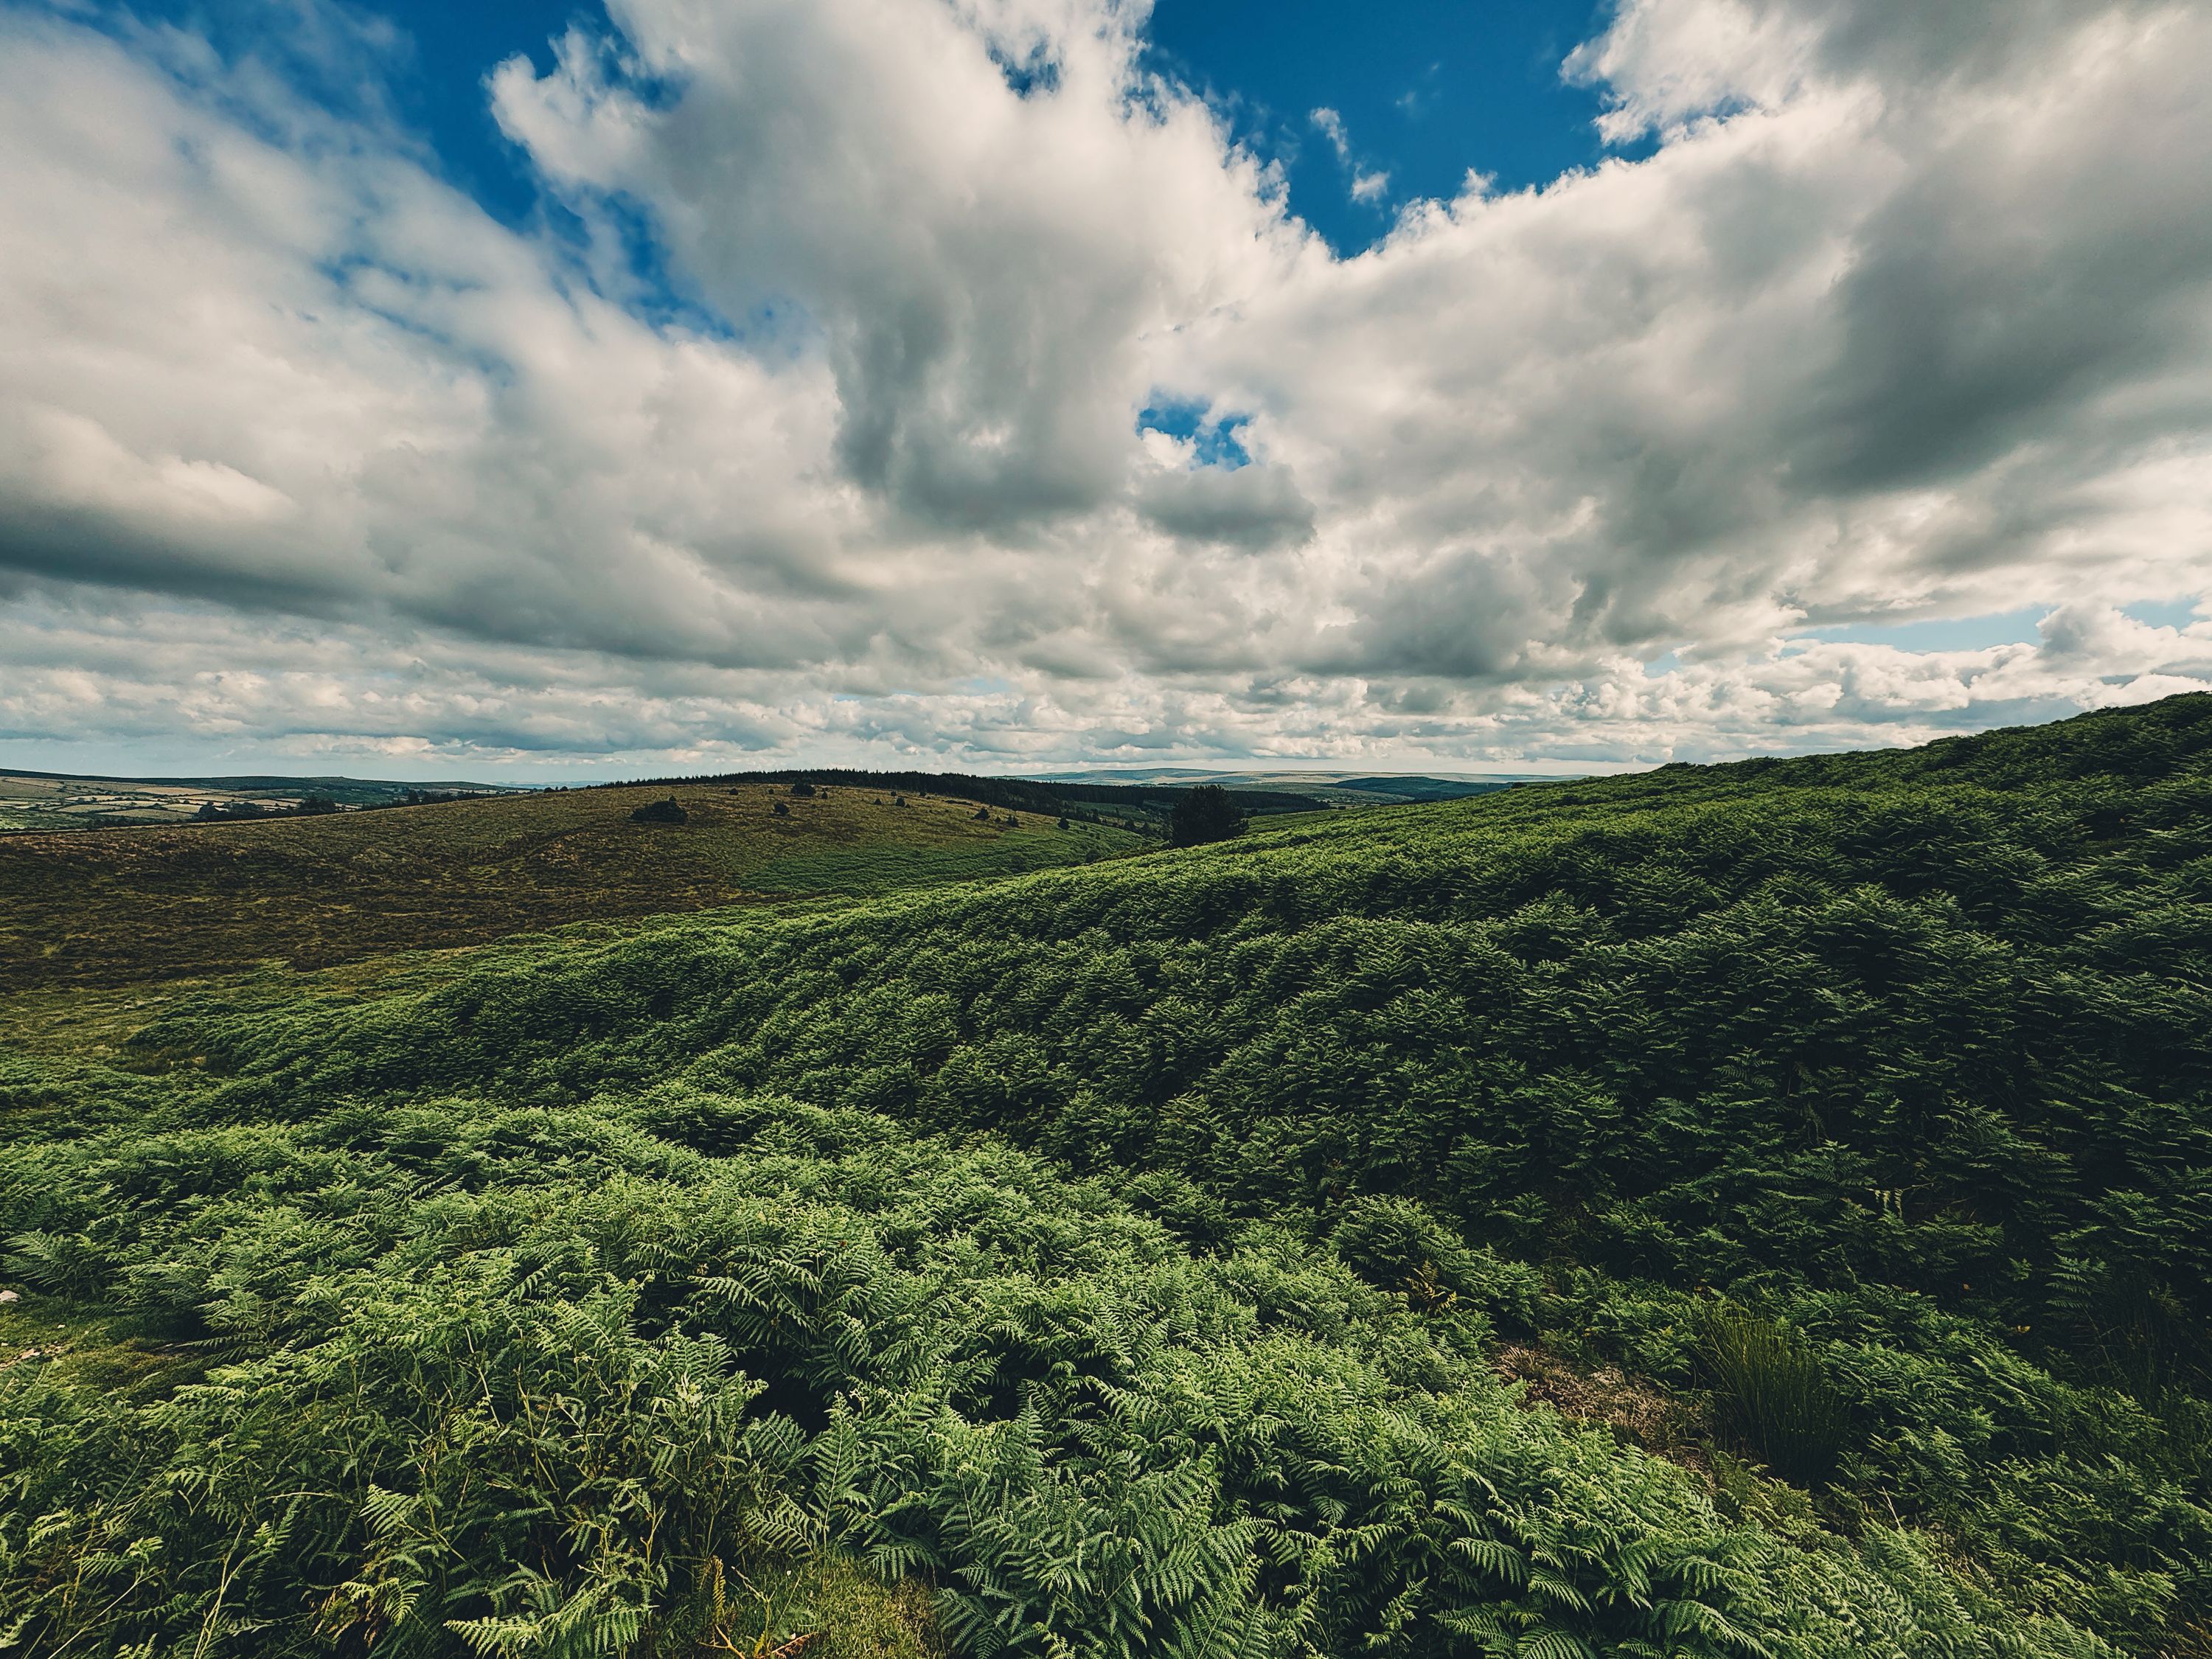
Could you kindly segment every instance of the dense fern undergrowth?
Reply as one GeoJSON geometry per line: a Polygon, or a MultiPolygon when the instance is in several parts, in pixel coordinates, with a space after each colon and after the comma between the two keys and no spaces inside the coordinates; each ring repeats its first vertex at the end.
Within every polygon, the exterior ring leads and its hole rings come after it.
{"type": "Polygon", "coordinates": [[[199,999],[155,1020],[124,1065],[16,1057],[0,1070],[0,1224],[27,1308],[125,1334],[109,1367],[19,1359],[0,1370],[0,1639],[33,1654],[764,1652],[773,1619],[739,1627],[734,1585],[828,1554],[929,1591],[943,1638],[969,1655],[1965,1656],[2212,1654],[2212,698],[2192,697],[1907,752],[1682,769],[1311,823],[1231,844],[794,915],[715,914],[502,950],[441,981],[367,1001],[199,999]],[[1647,1417],[1543,1404],[1513,1355],[1665,1402],[1647,1417]]]}

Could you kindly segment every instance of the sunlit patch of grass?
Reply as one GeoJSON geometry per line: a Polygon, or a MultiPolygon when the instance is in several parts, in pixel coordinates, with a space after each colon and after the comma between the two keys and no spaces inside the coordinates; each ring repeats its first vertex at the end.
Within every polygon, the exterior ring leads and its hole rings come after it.
{"type": "Polygon", "coordinates": [[[701,1650],[759,1659],[804,1654],[807,1659],[939,1659],[948,1650],[933,1613],[928,1589],[915,1579],[887,1584],[848,1555],[831,1550],[799,1564],[741,1573],[711,1563],[702,1599],[710,1604],[701,1635],[701,1650]]]}
{"type": "Polygon", "coordinates": [[[0,1306],[0,1379],[23,1368],[37,1368],[52,1382],[142,1400],[201,1377],[210,1363],[203,1355],[167,1346],[150,1338],[135,1320],[122,1316],[77,1311],[51,1297],[32,1295],[0,1306]]]}

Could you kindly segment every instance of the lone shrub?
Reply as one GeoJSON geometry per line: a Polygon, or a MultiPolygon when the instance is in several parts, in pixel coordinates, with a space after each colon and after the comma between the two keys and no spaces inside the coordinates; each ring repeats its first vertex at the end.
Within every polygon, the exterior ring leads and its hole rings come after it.
{"type": "Polygon", "coordinates": [[[791,785],[790,793],[794,798],[804,799],[812,799],[817,793],[816,787],[808,781],[801,781],[791,785]]]}
{"type": "Polygon", "coordinates": [[[1821,1485],[1832,1474],[1850,1430],[1847,1405],[1828,1382],[1809,1340],[1799,1330],[1722,1304],[1704,1316],[1698,1354],[1710,1380],[1717,1412],[1726,1429],[1784,1479],[1808,1488],[1821,1485]]]}
{"type": "Polygon", "coordinates": [[[633,822],[648,823],[683,823],[688,820],[688,812],[672,796],[663,800],[651,803],[636,808],[630,816],[633,822]]]}

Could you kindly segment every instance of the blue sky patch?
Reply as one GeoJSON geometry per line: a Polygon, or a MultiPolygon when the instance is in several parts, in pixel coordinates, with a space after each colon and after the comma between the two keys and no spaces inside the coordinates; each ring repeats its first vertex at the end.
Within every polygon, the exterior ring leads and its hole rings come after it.
{"type": "Polygon", "coordinates": [[[1485,4],[1402,0],[1349,14],[1339,0],[1156,0],[1151,20],[1149,60],[1154,68],[1208,94],[1242,143],[1285,169],[1291,208],[1341,253],[1358,252],[1387,232],[1400,210],[1413,199],[1456,198],[1470,171],[1489,176],[1498,191],[1542,185],[1574,168],[1594,167],[1608,154],[1648,155],[1650,144],[1608,152],[1594,128],[1603,103],[1597,90],[1563,81],[1559,64],[1575,47],[1602,32],[1613,7],[1590,0],[1487,0],[1485,4]]]}
{"type": "Polygon", "coordinates": [[[137,0],[131,6],[86,10],[70,3],[53,8],[125,35],[140,25],[169,25],[203,36],[228,61],[257,60],[274,69],[303,93],[340,114],[379,114],[428,146],[439,173],[506,224],[519,225],[532,216],[541,203],[538,184],[521,152],[501,134],[490,110],[487,79],[498,64],[520,54],[542,76],[555,66],[552,43],[573,25],[599,39],[612,33],[602,0],[469,0],[460,4],[404,0],[307,8],[278,0],[137,0]]]}
{"type": "Polygon", "coordinates": [[[1210,405],[1199,402],[1168,399],[1146,406],[1139,415],[1136,424],[1138,432],[1155,431],[1194,444],[1195,465],[1234,471],[1250,464],[1251,457],[1237,434],[1250,419],[1247,414],[1229,414],[1209,419],[1210,405]]]}
{"type": "Polygon", "coordinates": [[[2052,609],[2045,604],[2008,612],[1960,618],[1930,619],[1890,624],[1860,623],[1832,625],[1806,629],[1792,636],[1796,641],[1882,645],[1914,652],[1978,650],[2010,643],[2038,643],[2040,638],[2037,625],[2052,609]]]}
{"type": "Polygon", "coordinates": [[[1061,66],[1039,46],[1019,60],[1002,52],[994,50],[991,56],[1012,90],[1024,99],[1040,94],[1048,95],[1059,88],[1061,66]]]}
{"type": "Polygon", "coordinates": [[[2166,601],[2135,603],[2119,607],[2124,614],[2146,625],[2179,629],[2186,629],[2200,619],[2197,601],[2195,598],[2183,598],[2166,601]]]}

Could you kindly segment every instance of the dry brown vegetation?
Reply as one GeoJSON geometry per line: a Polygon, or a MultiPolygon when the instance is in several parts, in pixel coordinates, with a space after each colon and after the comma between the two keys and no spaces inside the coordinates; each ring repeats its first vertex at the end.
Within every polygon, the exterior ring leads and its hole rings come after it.
{"type": "Polygon", "coordinates": [[[1646,1380],[1634,1379],[1616,1365],[1602,1364],[1580,1370],[1541,1346],[1510,1344],[1500,1347],[1493,1366],[1501,1379],[1521,1384],[1523,1401],[1547,1405],[1567,1417],[1607,1424],[1621,1440],[1689,1467],[1704,1470],[1710,1463],[1696,1441],[1697,1419],[1686,1400],[1646,1380]]]}

